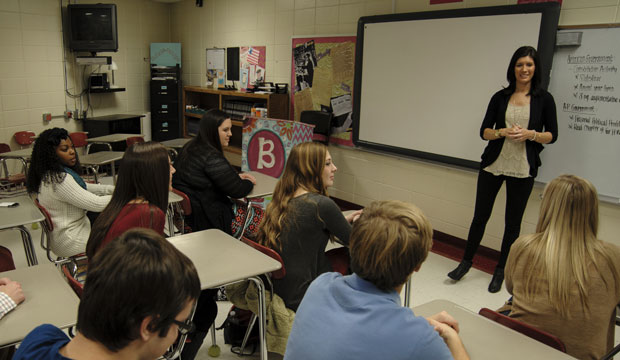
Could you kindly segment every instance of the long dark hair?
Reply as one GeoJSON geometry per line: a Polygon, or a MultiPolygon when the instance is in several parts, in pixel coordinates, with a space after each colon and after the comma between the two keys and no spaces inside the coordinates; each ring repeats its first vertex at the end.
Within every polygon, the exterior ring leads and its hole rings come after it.
{"type": "Polygon", "coordinates": [[[179,160],[184,161],[190,156],[189,153],[193,153],[195,151],[215,149],[222,154],[223,150],[219,135],[219,126],[227,119],[231,116],[220,110],[216,109],[212,109],[204,113],[200,121],[199,132],[196,137],[186,144],[179,156],[179,160]]]}
{"type": "Polygon", "coordinates": [[[93,225],[86,247],[87,257],[92,258],[107,234],[110,227],[124,206],[131,201],[139,197],[143,198],[152,206],[157,206],[165,213],[168,206],[169,178],[170,170],[168,152],[164,146],[156,142],[135,143],[126,150],[119,169],[119,173],[115,189],[110,202],[99,216],[93,225]]]}
{"type": "Polygon", "coordinates": [[[530,46],[522,46],[515,51],[510,61],[507,71],[507,79],[509,86],[505,89],[506,93],[510,94],[514,93],[516,86],[515,66],[518,59],[529,56],[533,59],[535,66],[535,70],[531,81],[531,85],[529,95],[538,95],[541,90],[541,76],[542,70],[537,52],[535,48],[530,46]]]}
{"type": "MultiPolygon", "coordinates": [[[[60,128],[52,128],[44,131],[39,135],[34,144],[31,159],[31,163],[28,169],[27,182],[27,192],[33,194],[38,193],[42,182],[57,184],[65,180],[66,173],[64,169],[66,165],[62,164],[56,153],[56,149],[59,145],[61,141],[70,138],[67,130],[60,128]]],[[[77,152],[75,152],[76,160],[75,165],[71,167],[67,166],[77,172],[80,168],[79,160],[77,152]]]]}

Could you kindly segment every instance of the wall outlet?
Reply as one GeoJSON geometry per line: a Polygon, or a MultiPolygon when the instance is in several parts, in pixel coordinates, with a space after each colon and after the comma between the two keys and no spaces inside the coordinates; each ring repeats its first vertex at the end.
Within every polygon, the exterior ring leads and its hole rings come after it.
{"type": "Polygon", "coordinates": [[[65,118],[69,119],[73,118],[73,112],[74,111],[68,110],[66,111],[65,112],[65,118]]]}
{"type": "Polygon", "coordinates": [[[43,121],[48,122],[52,120],[52,114],[50,113],[43,113],[42,116],[43,121]]]}

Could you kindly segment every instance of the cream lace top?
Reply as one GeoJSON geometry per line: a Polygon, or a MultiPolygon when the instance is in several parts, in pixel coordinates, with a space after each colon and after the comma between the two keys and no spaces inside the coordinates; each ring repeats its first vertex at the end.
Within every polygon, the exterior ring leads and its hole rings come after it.
{"type": "MultiPolygon", "coordinates": [[[[526,155],[525,142],[517,142],[505,137],[501,151],[497,159],[490,165],[483,169],[497,176],[504,175],[519,178],[526,178],[530,176],[530,167],[526,155]]],[[[523,128],[527,128],[529,122],[530,106],[529,104],[521,106],[514,105],[510,102],[507,107],[505,116],[506,122],[506,128],[510,128],[515,125],[519,125],[523,128]]]]}

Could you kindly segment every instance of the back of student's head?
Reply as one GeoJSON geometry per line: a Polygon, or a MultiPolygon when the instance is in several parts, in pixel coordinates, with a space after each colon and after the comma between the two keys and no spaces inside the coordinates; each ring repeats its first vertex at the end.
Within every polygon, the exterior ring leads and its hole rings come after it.
{"type": "Polygon", "coordinates": [[[187,306],[188,302],[198,298],[200,291],[199,277],[191,260],[181,253],[176,248],[160,235],[149,229],[136,228],[128,231],[103,249],[90,261],[86,283],[79,307],[77,330],[87,338],[102,344],[111,351],[116,352],[140,337],[140,325],[146,317],[153,317],[148,329],[162,337],[166,335],[176,316],[187,306]]]}
{"type": "Polygon", "coordinates": [[[546,187],[543,194],[537,227],[537,232],[541,233],[550,231],[556,234],[563,234],[562,238],[566,239],[570,233],[580,241],[596,239],[598,227],[598,199],[597,192],[593,185],[586,179],[573,175],[561,175],[550,182],[546,187]]]}
{"type": "MultiPolygon", "coordinates": [[[[51,128],[40,133],[35,142],[33,147],[30,164],[28,170],[27,189],[29,193],[38,193],[40,185],[42,181],[57,183],[61,182],[66,175],[63,169],[64,165],[60,161],[56,153],[56,149],[63,140],[69,139],[69,135],[66,129],[60,128],[51,128]]],[[[77,152],[76,155],[76,165],[73,166],[73,170],[79,168],[79,162],[77,152]]]]}
{"type": "Polygon", "coordinates": [[[257,239],[261,244],[277,250],[281,250],[281,244],[279,239],[279,235],[282,230],[284,216],[289,202],[293,197],[296,191],[300,188],[309,192],[323,195],[327,195],[327,189],[324,183],[322,174],[326,161],[327,147],[321,143],[311,142],[307,142],[296,145],[292,149],[287,160],[284,171],[274,190],[272,201],[268,205],[265,217],[261,223],[257,237],[257,239]]]}
{"type": "Polygon", "coordinates": [[[378,288],[384,291],[389,291],[405,283],[407,279],[425,260],[432,245],[432,227],[420,209],[411,204],[394,200],[387,201],[377,201],[365,208],[362,214],[353,226],[349,244],[352,271],[362,278],[372,283],[378,288]]]}
{"type": "Polygon", "coordinates": [[[152,206],[160,208],[164,213],[167,211],[170,182],[170,167],[168,151],[164,146],[156,142],[147,142],[145,143],[136,143],[127,148],[121,162],[115,188],[110,202],[98,217],[94,224],[87,244],[86,253],[88,257],[92,257],[105,237],[110,227],[124,206],[131,201],[138,198],[145,200],[152,206]]]}

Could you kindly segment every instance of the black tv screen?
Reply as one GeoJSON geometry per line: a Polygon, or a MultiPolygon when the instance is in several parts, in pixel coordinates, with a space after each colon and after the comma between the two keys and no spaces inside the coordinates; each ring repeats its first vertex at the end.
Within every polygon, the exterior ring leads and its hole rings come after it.
{"type": "Polygon", "coordinates": [[[93,52],[114,51],[118,51],[116,8],[116,4],[71,4],[67,6],[69,30],[69,48],[74,51],[86,51],[93,52]]]}

